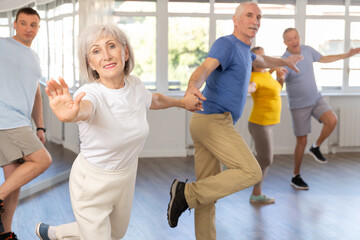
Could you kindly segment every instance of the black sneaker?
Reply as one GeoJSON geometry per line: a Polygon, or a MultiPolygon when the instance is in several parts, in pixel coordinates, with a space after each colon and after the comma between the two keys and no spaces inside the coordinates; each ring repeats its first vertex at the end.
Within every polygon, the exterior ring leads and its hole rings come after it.
{"type": "Polygon", "coordinates": [[[1,219],[1,215],[4,211],[4,205],[3,200],[0,199],[0,233],[3,233],[4,231],[4,227],[1,219]]]}
{"type": "Polygon", "coordinates": [[[297,189],[304,190],[308,190],[309,188],[306,182],[305,183],[299,174],[294,177],[293,177],[291,181],[291,185],[297,189]]]}
{"type": "Polygon", "coordinates": [[[4,233],[0,235],[0,240],[18,240],[18,239],[15,233],[13,232],[6,232],[8,233],[4,233]]]}
{"type": "Polygon", "coordinates": [[[178,220],[181,214],[189,207],[186,201],[184,192],[185,188],[185,183],[181,182],[176,179],[175,179],[172,184],[170,190],[170,203],[169,201],[167,215],[169,225],[173,228],[177,226],[178,220]]]}
{"type": "Polygon", "coordinates": [[[315,149],[312,145],[309,149],[310,156],[311,154],[317,162],[322,163],[327,163],[327,159],[324,157],[323,156],[321,152],[320,151],[320,147],[315,147],[315,149]]]}

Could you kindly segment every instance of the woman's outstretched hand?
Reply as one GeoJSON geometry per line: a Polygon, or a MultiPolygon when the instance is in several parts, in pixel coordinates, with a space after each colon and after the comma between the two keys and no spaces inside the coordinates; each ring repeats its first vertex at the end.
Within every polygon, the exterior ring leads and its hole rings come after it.
{"type": "Polygon", "coordinates": [[[85,95],[87,93],[80,93],[74,101],[69,91],[68,85],[65,82],[63,78],[59,77],[59,83],[55,81],[52,77],[47,83],[47,88],[46,86],[45,91],[49,99],[51,109],[60,121],[65,122],[73,122],[77,118],[80,108],[80,104],[81,100],[85,95]]]}

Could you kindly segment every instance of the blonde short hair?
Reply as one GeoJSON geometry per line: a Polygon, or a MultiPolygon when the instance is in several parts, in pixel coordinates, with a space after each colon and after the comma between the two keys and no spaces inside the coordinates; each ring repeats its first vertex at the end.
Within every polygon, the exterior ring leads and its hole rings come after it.
{"type": "Polygon", "coordinates": [[[91,69],[88,60],[88,55],[90,51],[91,46],[98,40],[107,37],[111,37],[118,41],[123,47],[127,47],[129,52],[129,59],[125,62],[124,71],[124,76],[129,76],[133,69],[135,61],[134,56],[133,50],[125,33],[117,26],[113,24],[96,24],[88,27],[83,30],[79,37],[78,46],[78,52],[80,72],[81,76],[88,82],[93,82],[98,80],[100,76],[96,71],[91,69]]]}

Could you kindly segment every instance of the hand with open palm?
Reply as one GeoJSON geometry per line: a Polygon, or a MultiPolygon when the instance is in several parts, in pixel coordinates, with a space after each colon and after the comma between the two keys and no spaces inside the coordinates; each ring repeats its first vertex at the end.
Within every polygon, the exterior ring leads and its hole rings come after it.
{"type": "Polygon", "coordinates": [[[49,98],[50,106],[54,113],[60,121],[65,122],[73,122],[77,119],[80,109],[80,104],[81,100],[85,95],[85,93],[80,93],[74,101],[69,91],[68,85],[65,82],[63,78],[59,77],[59,83],[54,80],[55,79],[50,79],[47,83],[47,88],[46,86],[45,91],[49,98]]]}

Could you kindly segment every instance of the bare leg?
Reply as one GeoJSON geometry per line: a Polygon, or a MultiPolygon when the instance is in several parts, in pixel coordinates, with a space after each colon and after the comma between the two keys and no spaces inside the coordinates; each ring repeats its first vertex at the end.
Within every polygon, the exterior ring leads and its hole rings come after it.
{"type": "MultiPolygon", "coordinates": [[[[4,226],[4,232],[11,232],[11,228],[13,216],[16,208],[17,207],[18,199],[20,191],[20,188],[17,188],[7,196],[4,200],[4,207],[5,211],[1,215],[2,222],[4,226]]],[[[21,163],[14,163],[4,166],[3,168],[5,179],[6,180],[15,170],[20,164],[21,163]]]]}
{"type": "Polygon", "coordinates": [[[24,157],[25,162],[21,164],[17,163],[14,163],[4,166],[3,169],[5,177],[5,181],[0,187],[0,197],[4,202],[4,207],[5,211],[1,215],[1,219],[3,223],[5,232],[10,232],[14,213],[17,206],[20,190],[21,187],[39,175],[49,167],[51,163],[51,158],[48,152],[44,148],[24,157]]]}
{"type": "Polygon", "coordinates": [[[297,136],[296,139],[296,145],[294,155],[294,161],[295,159],[294,166],[294,173],[295,175],[300,174],[300,170],[303,157],[307,142],[307,135],[303,136],[297,136]]]}
{"type": "Polygon", "coordinates": [[[12,193],[39,175],[43,172],[49,167],[51,163],[51,159],[50,155],[45,148],[43,148],[29,155],[24,157],[25,162],[17,167],[0,187],[0,199],[4,199],[12,193]]]}
{"type": "Polygon", "coordinates": [[[323,124],[323,126],[320,134],[315,144],[318,146],[319,146],[323,143],[326,138],[328,138],[336,126],[337,122],[337,117],[334,113],[334,112],[330,110],[321,115],[320,120],[323,124]]]}

